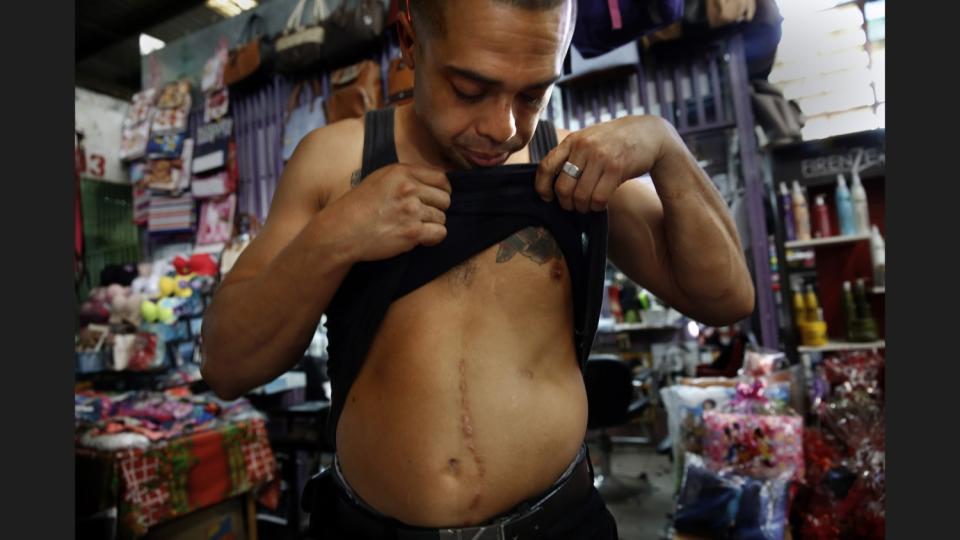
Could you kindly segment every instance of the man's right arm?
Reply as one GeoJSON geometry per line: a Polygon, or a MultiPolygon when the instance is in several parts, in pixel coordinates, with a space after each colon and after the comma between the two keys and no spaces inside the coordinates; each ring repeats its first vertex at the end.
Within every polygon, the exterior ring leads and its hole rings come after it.
{"type": "Polygon", "coordinates": [[[203,377],[218,397],[232,399],[277,377],[295,365],[311,340],[322,315],[353,262],[348,234],[338,234],[339,221],[325,209],[333,196],[335,181],[345,181],[360,162],[362,127],[358,120],[338,123],[316,131],[303,140],[286,166],[273,199],[269,217],[260,233],[243,252],[216,292],[204,319],[202,330],[204,359],[201,369],[203,377]]]}

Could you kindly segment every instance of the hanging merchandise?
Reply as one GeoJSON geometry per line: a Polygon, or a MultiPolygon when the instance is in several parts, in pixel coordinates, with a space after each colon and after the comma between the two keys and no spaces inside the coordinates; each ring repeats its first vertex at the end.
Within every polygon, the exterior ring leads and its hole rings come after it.
{"type": "Polygon", "coordinates": [[[225,168],[208,175],[194,175],[191,182],[191,194],[196,199],[202,199],[219,197],[235,192],[238,181],[238,171],[236,157],[235,143],[231,140],[227,145],[225,168]]]}
{"type": "Polygon", "coordinates": [[[212,122],[227,116],[229,109],[229,91],[227,87],[208,93],[205,98],[204,117],[204,122],[212,122]]]}
{"type": "Polygon", "coordinates": [[[414,80],[414,69],[407,64],[402,57],[391,60],[388,68],[387,81],[387,101],[388,105],[395,106],[410,102],[413,98],[414,80]]]}
{"type": "Polygon", "coordinates": [[[785,182],[780,182],[780,203],[783,214],[783,220],[786,237],[786,241],[792,241],[796,239],[796,232],[792,206],[793,206],[791,194],[785,182]]]}
{"type": "Polygon", "coordinates": [[[707,22],[711,28],[715,28],[735,23],[739,23],[752,20],[757,9],[756,0],[706,0],[704,3],[707,22]]]}
{"type": "Polygon", "coordinates": [[[153,232],[175,232],[192,231],[194,227],[194,202],[190,194],[185,194],[178,197],[172,197],[153,195],[150,199],[148,218],[148,231],[153,232]]]}
{"type": "Polygon", "coordinates": [[[243,87],[261,82],[261,78],[273,70],[274,48],[272,39],[267,37],[264,27],[263,17],[253,12],[245,24],[238,41],[238,45],[229,51],[227,63],[224,68],[224,85],[243,87]]]}
{"type": "Polygon", "coordinates": [[[232,135],[233,121],[231,117],[226,117],[220,120],[202,125],[197,128],[196,141],[193,155],[192,172],[197,175],[222,169],[226,165],[228,156],[228,144],[232,135]]]}
{"type": "Polygon", "coordinates": [[[225,276],[234,265],[242,252],[257,235],[260,229],[260,225],[259,221],[254,214],[242,213],[237,216],[235,220],[236,226],[236,232],[221,254],[220,259],[220,272],[221,276],[225,276]]]}
{"type": "Polygon", "coordinates": [[[169,83],[162,88],[156,102],[157,109],[176,109],[185,108],[189,109],[190,105],[190,82],[184,79],[169,83]]]}
{"type": "Polygon", "coordinates": [[[205,93],[213,92],[224,88],[224,69],[229,57],[229,51],[225,39],[221,41],[213,55],[205,64],[201,81],[201,91],[205,93]]]}
{"type": "Polygon", "coordinates": [[[343,0],[338,8],[331,13],[326,24],[325,42],[323,51],[324,65],[329,68],[336,68],[357,62],[377,51],[380,44],[380,37],[384,29],[387,13],[384,4],[381,0],[358,0],[351,2],[343,0]]]}
{"type": "Polygon", "coordinates": [[[192,163],[194,144],[194,139],[188,138],[183,141],[183,149],[181,153],[181,165],[179,177],[179,182],[174,191],[178,194],[185,190],[189,189],[192,177],[192,163]]]}
{"type": "Polygon", "coordinates": [[[231,194],[223,198],[206,200],[201,204],[200,209],[199,227],[197,233],[197,244],[217,244],[226,242],[231,238],[236,204],[236,194],[231,194]]]}
{"type": "Polygon", "coordinates": [[[852,183],[850,191],[853,209],[855,226],[857,234],[870,234],[871,229],[867,196],[862,184],[858,168],[863,153],[860,152],[854,162],[852,171],[852,183]]]}
{"type": "Polygon", "coordinates": [[[183,144],[185,137],[184,133],[170,133],[158,134],[151,136],[148,142],[146,152],[147,157],[153,159],[160,158],[175,159],[181,156],[183,149],[183,144]]]}
{"type": "Polygon", "coordinates": [[[150,125],[154,110],[154,101],[156,93],[154,89],[149,89],[137,93],[133,96],[131,105],[123,121],[119,155],[122,160],[140,159],[145,155],[150,129],[150,125]]]}
{"type": "Polygon", "coordinates": [[[148,224],[150,200],[151,199],[149,190],[144,187],[133,186],[133,223],[139,226],[148,224]]]}
{"type": "Polygon", "coordinates": [[[154,103],[156,96],[156,89],[150,88],[134,94],[132,100],[132,104],[123,122],[124,127],[130,127],[139,125],[149,122],[154,108],[154,103]]]}
{"type": "Polygon", "coordinates": [[[168,109],[157,109],[154,114],[149,131],[154,134],[173,132],[181,132],[186,130],[188,121],[189,107],[184,108],[168,109]]]}
{"type": "Polygon", "coordinates": [[[278,71],[284,73],[298,74],[316,69],[323,59],[323,54],[325,38],[325,25],[326,13],[324,0],[310,0],[313,4],[313,9],[310,17],[310,21],[307,25],[303,25],[303,17],[307,0],[299,0],[288,18],[284,31],[276,40],[276,66],[278,71]]]}
{"type": "Polygon", "coordinates": [[[123,127],[122,131],[119,155],[122,160],[130,160],[139,159],[145,156],[150,130],[150,122],[148,121],[129,127],[123,127]]]}
{"type": "Polygon", "coordinates": [[[288,100],[284,120],[282,157],[285,161],[289,160],[298,144],[309,132],[326,124],[326,120],[319,81],[313,79],[310,83],[302,82],[295,85],[288,100]]]}
{"type": "Polygon", "coordinates": [[[832,236],[831,224],[830,223],[829,212],[824,195],[820,194],[815,197],[814,212],[814,222],[815,224],[814,237],[819,238],[824,238],[832,236]]]}
{"type": "Polygon", "coordinates": [[[331,93],[326,103],[326,119],[328,124],[347,118],[360,118],[368,111],[379,108],[381,103],[381,82],[379,65],[370,60],[365,60],[359,63],[334,71],[331,76],[331,93]]]}
{"type": "Polygon", "coordinates": [[[885,242],[876,225],[873,225],[871,229],[871,238],[870,242],[872,262],[874,274],[873,275],[873,283],[874,287],[885,287],[885,242]]]}
{"type": "Polygon", "coordinates": [[[785,144],[802,141],[802,129],[806,122],[804,115],[795,100],[787,100],[783,94],[781,89],[764,79],[751,80],[750,94],[754,113],[757,122],[763,129],[771,144],[785,144]]]}
{"type": "Polygon", "coordinates": [[[809,212],[806,198],[798,182],[794,179],[793,184],[792,204],[793,202],[793,215],[795,222],[796,234],[797,240],[811,240],[809,212]]]}
{"type": "Polygon", "coordinates": [[[148,161],[145,167],[144,180],[147,187],[154,190],[173,191],[179,186],[180,178],[181,162],[179,158],[173,159],[155,159],[148,161]]]}
{"type": "Polygon", "coordinates": [[[853,205],[850,192],[847,187],[844,176],[838,173],[835,200],[840,232],[841,235],[855,235],[856,229],[853,205]]]}
{"type": "Polygon", "coordinates": [[[626,44],[635,45],[635,41],[642,36],[677,21],[682,17],[684,9],[684,0],[657,0],[649,2],[643,2],[611,0],[578,0],[573,44],[584,58],[591,58],[603,55],[626,44]]]}

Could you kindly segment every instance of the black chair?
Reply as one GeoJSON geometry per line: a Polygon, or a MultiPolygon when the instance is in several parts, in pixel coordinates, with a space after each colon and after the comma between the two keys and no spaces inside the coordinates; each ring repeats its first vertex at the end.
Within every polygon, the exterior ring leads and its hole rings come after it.
{"type": "Polygon", "coordinates": [[[605,500],[618,500],[638,493],[640,489],[630,488],[612,474],[611,457],[614,442],[621,443],[648,444],[650,439],[643,437],[611,437],[607,430],[626,423],[642,414],[651,404],[646,396],[637,396],[636,388],[642,385],[642,378],[651,376],[648,369],[644,374],[635,375],[631,369],[619,356],[610,354],[598,354],[589,356],[584,375],[588,404],[588,437],[600,450],[592,459],[595,477],[594,483],[605,500]]]}

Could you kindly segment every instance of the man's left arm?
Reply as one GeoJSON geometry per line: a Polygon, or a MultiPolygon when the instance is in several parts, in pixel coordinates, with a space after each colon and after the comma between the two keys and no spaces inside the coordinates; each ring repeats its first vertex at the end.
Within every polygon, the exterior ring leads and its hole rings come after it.
{"type": "Polygon", "coordinates": [[[608,210],[610,226],[609,239],[609,259],[631,279],[686,315],[710,325],[721,326],[746,318],[754,308],[754,291],[736,229],[725,202],[671,124],[656,116],[629,116],[588,127],[574,133],[559,132],[560,144],[542,160],[536,187],[545,199],[556,197],[563,208],[582,212],[608,210]],[[559,171],[567,160],[581,170],[579,180],[559,171]],[[646,174],[652,178],[656,191],[634,179],[646,174]]]}

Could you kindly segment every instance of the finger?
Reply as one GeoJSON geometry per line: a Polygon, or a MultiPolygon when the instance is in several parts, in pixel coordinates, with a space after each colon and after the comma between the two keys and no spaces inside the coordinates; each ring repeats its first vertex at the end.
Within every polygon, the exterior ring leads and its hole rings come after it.
{"type": "Polygon", "coordinates": [[[434,223],[444,225],[446,221],[446,216],[444,212],[435,207],[424,204],[425,205],[421,205],[421,221],[425,223],[434,223]]]}
{"type": "Polygon", "coordinates": [[[571,149],[573,134],[564,139],[561,143],[542,158],[536,174],[535,187],[536,190],[544,200],[549,201],[553,199],[554,193],[554,182],[563,163],[568,159],[571,149]]]}
{"type": "MultiPolygon", "coordinates": [[[[562,208],[569,211],[574,209],[573,195],[577,186],[578,180],[565,172],[561,171],[554,184],[554,191],[562,208]]],[[[583,167],[586,162],[586,156],[584,152],[578,148],[574,148],[567,160],[581,169],[581,179],[584,173],[583,167]]]]}
{"type": "Polygon", "coordinates": [[[447,231],[445,226],[437,223],[423,223],[421,228],[420,237],[418,243],[427,246],[433,246],[438,244],[446,238],[447,231]]]}
{"type": "Polygon", "coordinates": [[[449,193],[452,191],[449,180],[446,174],[441,170],[416,166],[410,168],[410,173],[415,179],[424,184],[441,189],[449,193]]]}
{"type": "Polygon", "coordinates": [[[581,213],[585,213],[589,211],[593,192],[598,184],[603,173],[602,169],[603,165],[600,161],[593,159],[594,160],[588,161],[576,186],[573,196],[573,203],[576,210],[581,213]]]}
{"type": "Polygon", "coordinates": [[[594,212],[600,212],[605,211],[613,194],[619,186],[621,180],[619,174],[613,173],[605,169],[605,170],[591,196],[590,210],[594,212]]]}
{"type": "Polygon", "coordinates": [[[451,204],[451,196],[449,192],[437,187],[426,185],[421,185],[418,194],[420,201],[427,205],[443,210],[447,210],[451,204]]]}

